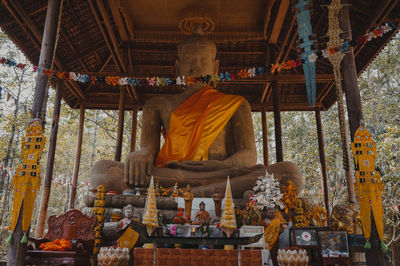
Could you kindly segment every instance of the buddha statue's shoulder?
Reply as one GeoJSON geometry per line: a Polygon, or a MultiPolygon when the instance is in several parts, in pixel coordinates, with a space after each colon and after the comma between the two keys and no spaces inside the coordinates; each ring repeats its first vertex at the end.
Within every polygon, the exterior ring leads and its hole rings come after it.
{"type": "Polygon", "coordinates": [[[174,96],[176,95],[167,95],[165,96],[155,96],[147,100],[146,101],[144,105],[145,108],[156,108],[160,109],[161,108],[167,104],[167,105],[172,102],[174,102],[174,96]]]}

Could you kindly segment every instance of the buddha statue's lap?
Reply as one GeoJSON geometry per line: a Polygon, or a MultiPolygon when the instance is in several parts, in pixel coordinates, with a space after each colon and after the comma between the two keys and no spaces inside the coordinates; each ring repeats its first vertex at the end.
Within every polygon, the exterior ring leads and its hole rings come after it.
{"type": "MultiPolygon", "coordinates": [[[[129,154],[125,162],[101,161],[95,163],[90,173],[92,189],[101,184],[105,185],[107,190],[115,190],[120,192],[129,187],[147,187],[151,174],[164,187],[172,186],[176,181],[182,188],[189,183],[195,196],[202,196],[211,197],[217,186],[224,192],[227,176],[230,177],[233,196],[238,198],[243,197],[244,191],[252,189],[258,176],[265,175],[265,166],[256,164],[256,151],[250,104],[242,97],[220,93],[207,84],[195,83],[185,87],[182,93],[167,97],[158,97],[146,102],[143,109],[142,124],[141,146],[140,150],[129,154]],[[164,145],[160,150],[160,133],[163,127],[165,141],[164,145]]],[[[201,36],[196,35],[180,44],[178,48],[179,60],[175,63],[178,76],[196,76],[217,74],[219,61],[215,59],[216,51],[215,45],[201,36]]],[[[275,177],[285,183],[290,178],[299,190],[302,190],[303,178],[299,169],[294,163],[286,162],[281,162],[267,167],[268,173],[274,173],[275,177]]]]}

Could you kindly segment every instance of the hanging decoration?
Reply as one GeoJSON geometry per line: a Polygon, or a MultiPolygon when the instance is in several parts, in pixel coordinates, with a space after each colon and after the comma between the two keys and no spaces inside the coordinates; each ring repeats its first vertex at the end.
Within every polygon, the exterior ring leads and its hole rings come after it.
{"type": "MultiPolygon", "coordinates": [[[[43,135],[41,124],[39,119],[35,119],[30,124],[26,131],[26,137],[23,137],[22,142],[22,163],[18,165],[17,170],[13,178],[11,187],[14,191],[14,195],[13,208],[11,218],[11,224],[10,228],[11,232],[15,229],[20,212],[20,209],[23,208],[22,227],[22,231],[24,234],[21,240],[21,243],[27,243],[27,238],[26,233],[30,226],[32,214],[34,209],[34,205],[36,194],[40,187],[41,182],[39,161],[45,144],[46,139],[43,135]]],[[[11,243],[13,235],[12,232],[6,242],[11,243]]]]}
{"type": "Polygon", "coordinates": [[[281,202],[283,195],[281,192],[279,182],[274,178],[273,174],[269,174],[266,170],[265,176],[261,176],[257,178],[256,185],[252,188],[256,193],[253,198],[257,201],[258,209],[263,210],[264,208],[273,209],[279,207],[283,210],[284,206],[281,202]]]}
{"type": "MultiPolygon", "coordinates": [[[[337,53],[344,53],[351,47],[371,41],[376,38],[383,37],[383,35],[398,28],[400,20],[396,19],[395,21],[385,23],[368,33],[355,40],[349,40],[337,45],[329,45],[325,50],[312,51],[309,46],[310,51],[302,54],[301,58],[291,59],[280,63],[263,66],[257,66],[249,67],[233,72],[222,72],[216,75],[208,75],[204,76],[167,78],[163,77],[148,77],[144,78],[111,76],[95,76],[82,73],[68,72],[63,72],[52,69],[43,69],[37,66],[33,66],[33,71],[43,75],[47,75],[49,78],[67,80],[71,80],[82,83],[103,83],[112,86],[122,85],[141,86],[143,85],[154,86],[184,85],[196,82],[206,82],[213,81],[222,82],[235,80],[252,78],[269,73],[273,73],[296,68],[303,65],[309,70],[304,72],[309,74],[311,83],[307,83],[313,88],[312,78],[314,69],[316,60],[320,58],[329,58],[333,56],[337,53]]],[[[9,67],[14,67],[23,69],[28,65],[16,62],[13,58],[0,57],[0,63],[9,67]]],[[[303,20],[307,21],[307,15],[308,11],[304,7],[308,1],[304,0],[300,0],[298,6],[306,16],[304,17],[300,16],[300,20],[299,25],[302,25],[303,20]]],[[[308,40],[308,34],[301,47],[306,49],[305,45],[309,45],[313,41],[308,40]]],[[[301,30],[303,34],[311,33],[311,26],[310,29],[305,28],[301,30]]]]}
{"type": "Polygon", "coordinates": [[[237,227],[236,219],[235,214],[234,205],[232,197],[230,182],[230,181],[228,176],[226,188],[225,192],[224,205],[221,222],[220,226],[229,237],[236,231],[237,227]]]}
{"type": "Polygon", "coordinates": [[[93,212],[96,216],[96,224],[94,230],[95,234],[94,247],[92,253],[94,258],[99,252],[101,243],[102,243],[102,232],[104,224],[105,204],[105,188],[103,185],[99,185],[97,188],[96,198],[95,199],[93,212]]]}
{"type": "Polygon", "coordinates": [[[369,241],[371,230],[371,209],[381,243],[381,249],[386,252],[387,248],[383,241],[383,219],[382,196],[382,191],[384,191],[384,186],[380,178],[380,174],[375,167],[375,162],[377,157],[376,146],[376,142],[373,141],[369,132],[362,124],[357,130],[354,136],[354,141],[351,145],[354,158],[355,166],[356,182],[355,189],[358,196],[358,199],[360,211],[360,216],[366,243],[364,247],[368,249],[372,247],[369,241]]]}
{"type": "MultiPolygon", "coordinates": [[[[339,122],[341,138],[342,147],[343,155],[343,164],[345,172],[347,184],[348,194],[348,202],[354,202],[353,180],[351,173],[351,166],[349,162],[350,158],[349,144],[348,135],[348,130],[346,124],[345,112],[344,109],[343,94],[341,82],[341,63],[343,59],[344,55],[340,50],[328,57],[328,59],[333,67],[337,100],[339,122]]],[[[339,25],[339,21],[338,17],[343,5],[342,5],[340,0],[332,0],[331,4],[328,6],[329,14],[329,26],[327,35],[329,36],[328,46],[328,50],[337,47],[341,47],[343,40],[339,37],[342,31],[339,25]]]]}
{"type": "Polygon", "coordinates": [[[315,41],[308,39],[312,35],[312,31],[310,17],[310,11],[305,8],[308,4],[308,0],[301,0],[295,6],[299,11],[296,16],[298,25],[299,39],[303,39],[303,43],[300,44],[300,48],[305,50],[304,51],[301,56],[302,60],[304,60],[303,67],[305,79],[307,94],[308,102],[310,106],[315,106],[316,88],[316,60],[318,56],[315,53],[311,48],[315,41]]]}
{"type": "Polygon", "coordinates": [[[145,212],[143,217],[142,224],[146,225],[148,234],[150,237],[153,232],[158,226],[158,220],[156,204],[155,192],[154,189],[153,176],[152,176],[148,191],[149,191],[147,195],[145,206],[145,212]]]}

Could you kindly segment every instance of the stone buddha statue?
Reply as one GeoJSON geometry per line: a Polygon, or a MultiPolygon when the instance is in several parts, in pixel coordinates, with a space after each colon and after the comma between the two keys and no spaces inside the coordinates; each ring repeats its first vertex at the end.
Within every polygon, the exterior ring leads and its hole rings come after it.
{"type": "MultiPolygon", "coordinates": [[[[177,182],[182,186],[190,185],[195,196],[211,197],[217,186],[221,191],[225,190],[227,175],[230,179],[233,197],[242,198],[246,190],[251,190],[258,176],[265,175],[266,169],[282,182],[292,181],[300,192],[303,185],[303,177],[296,164],[289,162],[280,162],[266,167],[262,165],[256,165],[256,150],[250,105],[242,96],[223,94],[209,84],[201,81],[183,85],[181,93],[172,95],[155,97],[147,101],[143,107],[141,140],[140,149],[129,154],[124,163],[103,160],[95,163],[90,173],[91,185],[94,189],[100,184],[104,184],[107,190],[121,191],[129,187],[147,187],[152,174],[158,180],[161,186],[168,187],[177,182]],[[165,141],[164,145],[160,150],[160,137],[162,131],[165,141]]],[[[194,77],[218,74],[219,62],[216,58],[216,48],[215,44],[203,36],[200,31],[195,31],[189,38],[181,42],[178,46],[178,59],[175,64],[177,76],[194,77]]]]}

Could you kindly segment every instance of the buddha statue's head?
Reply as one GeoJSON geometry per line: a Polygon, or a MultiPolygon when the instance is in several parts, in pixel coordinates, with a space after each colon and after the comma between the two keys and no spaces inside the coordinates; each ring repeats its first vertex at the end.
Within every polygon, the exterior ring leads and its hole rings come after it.
{"type": "Polygon", "coordinates": [[[124,214],[125,217],[128,218],[132,218],[134,214],[134,209],[132,205],[129,204],[123,208],[124,214]]]}
{"type": "Polygon", "coordinates": [[[204,211],[205,209],[205,204],[202,200],[199,205],[199,207],[200,211],[204,211]]]}
{"type": "Polygon", "coordinates": [[[216,58],[216,45],[211,41],[206,38],[203,34],[200,28],[196,28],[192,33],[190,37],[182,41],[178,46],[178,52],[179,60],[176,61],[175,65],[176,71],[178,76],[188,76],[192,77],[210,75],[217,74],[219,65],[219,61],[216,58]]]}

